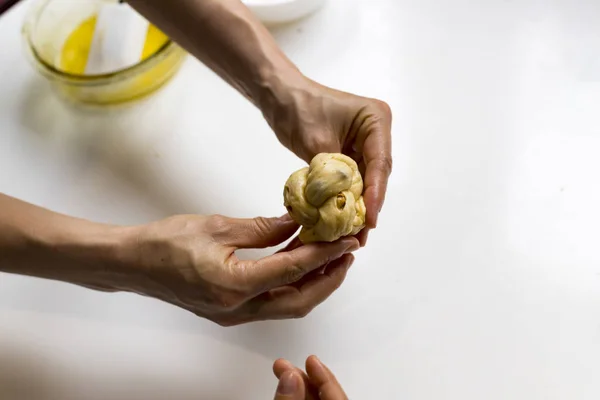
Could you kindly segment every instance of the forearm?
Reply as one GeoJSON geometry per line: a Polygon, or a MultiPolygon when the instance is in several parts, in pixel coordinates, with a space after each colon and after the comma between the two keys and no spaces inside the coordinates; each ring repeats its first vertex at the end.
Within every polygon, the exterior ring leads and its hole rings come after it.
{"type": "Polygon", "coordinates": [[[268,113],[273,104],[285,100],[286,93],[295,86],[302,86],[303,77],[294,65],[282,52],[268,31],[239,0],[127,0],[130,4],[192,54],[204,63],[244,95],[264,112],[268,113]]]}
{"type": "Polygon", "coordinates": [[[106,290],[121,290],[117,282],[126,282],[123,276],[132,274],[121,261],[124,255],[125,242],[127,241],[126,229],[91,222],[58,214],[4,195],[0,194],[0,271],[5,272],[63,281],[106,290]]]}

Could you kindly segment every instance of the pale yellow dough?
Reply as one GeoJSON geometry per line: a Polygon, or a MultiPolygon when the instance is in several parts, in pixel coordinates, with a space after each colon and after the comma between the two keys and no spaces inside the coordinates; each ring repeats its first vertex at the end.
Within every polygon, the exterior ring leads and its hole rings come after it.
{"type": "Polygon", "coordinates": [[[321,153],[314,157],[309,166],[294,172],[287,180],[284,191],[284,203],[290,215],[302,228],[299,239],[304,243],[317,242],[331,242],[345,236],[354,235],[361,231],[365,225],[366,210],[362,194],[363,190],[363,181],[356,162],[348,156],[336,153],[321,153]]]}

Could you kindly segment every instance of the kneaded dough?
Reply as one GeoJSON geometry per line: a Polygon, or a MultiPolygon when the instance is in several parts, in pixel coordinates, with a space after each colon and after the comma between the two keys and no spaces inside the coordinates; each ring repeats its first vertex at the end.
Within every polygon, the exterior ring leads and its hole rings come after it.
{"type": "Polygon", "coordinates": [[[314,157],[309,166],[294,172],[287,180],[284,190],[284,204],[289,214],[302,228],[299,238],[303,243],[318,242],[331,242],[345,236],[355,235],[365,227],[366,210],[362,194],[363,190],[363,180],[355,161],[349,157],[338,153],[321,153],[314,157]]]}

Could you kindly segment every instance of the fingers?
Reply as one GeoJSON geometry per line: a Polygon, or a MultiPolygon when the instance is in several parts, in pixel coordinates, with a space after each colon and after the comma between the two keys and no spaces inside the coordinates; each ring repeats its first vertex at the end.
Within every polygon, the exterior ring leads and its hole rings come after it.
{"type": "Polygon", "coordinates": [[[310,356],[306,362],[306,370],[311,384],[315,387],[319,394],[321,400],[346,400],[348,399],[341,386],[332,372],[315,356],[310,356]]]}
{"type": "Polygon", "coordinates": [[[392,170],[391,139],[391,112],[388,106],[383,103],[377,103],[381,105],[381,110],[379,110],[371,116],[371,122],[366,124],[361,132],[359,132],[359,139],[362,149],[363,157],[365,164],[365,187],[364,194],[365,204],[367,208],[367,226],[370,228],[376,228],[378,215],[383,205],[387,188],[388,180],[392,170]]]}
{"type": "Polygon", "coordinates": [[[305,400],[305,395],[306,391],[303,379],[301,377],[296,371],[291,370],[286,372],[280,377],[275,396],[273,400],[305,400]]]}
{"type": "Polygon", "coordinates": [[[248,304],[249,309],[259,310],[254,317],[256,319],[276,319],[301,318],[305,316],[330,296],[334,291],[340,287],[344,280],[348,271],[354,260],[354,255],[347,254],[332,262],[325,272],[308,281],[298,288],[290,286],[275,289],[264,295],[269,297],[267,301],[261,296],[251,300],[248,304]]]}
{"type": "Polygon", "coordinates": [[[249,286],[254,290],[255,294],[263,293],[270,289],[287,285],[296,282],[306,275],[333,260],[339,259],[343,255],[357,250],[360,246],[357,239],[352,237],[348,237],[331,243],[313,243],[301,246],[288,252],[280,252],[256,261],[248,261],[249,265],[246,269],[249,286]]]}
{"type": "Polygon", "coordinates": [[[391,170],[391,158],[380,158],[367,163],[364,197],[365,205],[367,209],[366,222],[367,227],[372,228],[376,228],[379,214],[384,204],[388,180],[391,170]]]}
{"type": "MultiPolygon", "coordinates": [[[[336,377],[316,356],[310,356],[306,362],[306,373],[296,367],[286,360],[280,359],[275,362],[273,368],[275,374],[280,381],[287,375],[292,374],[296,375],[302,379],[305,390],[305,399],[310,400],[346,400],[348,399],[336,377]]],[[[280,397],[283,399],[287,399],[291,397],[280,397]]],[[[290,398],[295,400],[295,397],[290,398]]]]}
{"type": "Polygon", "coordinates": [[[239,248],[262,248],[275,246],[290,238],[298,230],[298,226],[288,214],[278,218],[265,218],[261,217],[250,219],[228,219],[229,226],[225,231],[221,238],[225,244],[239,248]]]}
{"type": "Polygon", "coordinates": [[[278,380],[285,372],[292,371],[296,371],[302,378],[304,382],[306,392],[305,396],[305,400],[319,400],[318,392],[317,392],[311,387],[308,376],[305,372],[298,368],[288,361],[283,359],[279,359],[274,362],[273,367],[273,371],[278,380]]]}

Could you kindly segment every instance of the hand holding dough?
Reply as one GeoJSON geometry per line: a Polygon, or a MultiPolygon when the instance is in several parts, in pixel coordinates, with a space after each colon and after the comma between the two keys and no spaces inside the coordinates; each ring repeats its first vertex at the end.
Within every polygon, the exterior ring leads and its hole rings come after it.
{"type": "Polygon", "coordinates": [[[344,236],[354,235],[364,228],[365,222],[366,209],[362,195],[363,187],[363,181],[356,162],[343,154],[333,153],[321,153],[314,157],[309,166],[295,172],[287,180],[284,191],[284,203],[291,217],[302,226],[300,240],[304,243],[323,241],[332,242],[344,236]]]}

